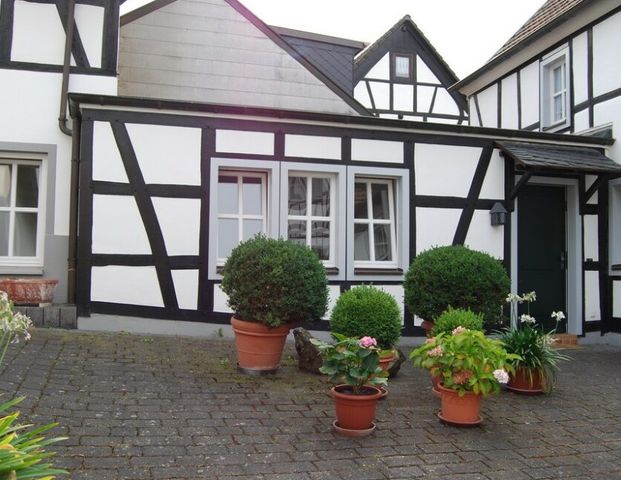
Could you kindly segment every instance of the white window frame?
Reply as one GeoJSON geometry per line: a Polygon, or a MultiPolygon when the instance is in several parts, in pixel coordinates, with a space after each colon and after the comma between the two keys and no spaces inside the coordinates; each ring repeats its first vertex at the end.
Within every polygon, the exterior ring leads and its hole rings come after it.
{"type": "Polygon", "coordinates": [[[391,65],[393,77],[395,81],[406,82],[411,82],[413,79],[413,68],[414,56],[409,54],[393,53],[392,56],[392,65],[391,65]],[[408,70],[406,75],[400,74],[398,69],[399,59],[407,59],[408,65],[408,70]]]}
{"type": "Polygon", "coordinates": [[[618,270],[614,271],[612,269],[612,265],[621,265],[621,246],[618,240],[621,236],[621,179],[617,179],[610,182],[610,197],[609,195],[610,221],[609,237],[610,253],[609,251],[611,269],[609,273],[616,276],[620,275],[618,270]]]}
{"type": "Polygon", "coordinates": [[[44,253],[46,230],[47,171],[46,156],[28,153],[12,152],[0,152],[0,164],[7,165],[12,165],[10,206],[6,207],[0,207],[0,211],[10,212],[9,231],[9,255],[0,257],[0,267],[3,271],[12,268],[31,268],[42,269],[44,264],[44,253]],[[18,256],[10,255],[13,249],[15,216],[17,212],[37,213],[37,234],[35,252],[35,256],[18,256]],[[17,165],[30,165],[39,167],[39,180],[38,203],[37,207],[15,207],[17,188],[17,165]]]}
{"type": "Polygon", "coordinates": [[[289,170],[288,175],[282,181],[287,183],[287,192],[289,177],[301,177],[307,179],[306,206],[306,215],[289,215],[288,194],[286,208],[283,213],[287,220],[286,227],[284,231],[284,238],[288,238],[288,221],[306,221],[306,245],[311,248],[312,234],[312,221],[328,221],[330,225],[329,232],[330,237],[329,246],[329,255],[328,259],[322,261],[325,267],[336,267],[335,259],[336,257],[336,174],[332,173],[313,172],[303,171],[289,170]],[[330,197],[329,216],[320,216],[312,215],[312,179],[328,179],[330,187],[330,197]]]}
{"type": "Polygon", "coordinates": [[[566,127],[570,125],[570,95],[571,81],[569,73],[569,51],[567,47],[563,48],[552,53],[540,61],[540,114],[541,130],[550,131],[558,130],[566,127]],[[556,120],[554,118],[554,101],[557,96],[561,96],[563,109],[563,118],[556,120]],[[560,67],[561,69],[564,81],[562,88],[558,91],[555,90],[554,79],[554,71],[560,67]]]}

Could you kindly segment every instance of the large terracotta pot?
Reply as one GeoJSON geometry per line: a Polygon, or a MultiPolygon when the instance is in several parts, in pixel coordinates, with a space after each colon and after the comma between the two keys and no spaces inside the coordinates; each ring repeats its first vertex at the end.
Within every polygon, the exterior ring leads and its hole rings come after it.
{"type": "Polygon", "coordinates": [[[514,373],[510,374],[510,378],[506,388],[516,393],[530,395],[536,395],[544,392],[544,387],[545,383],[540,371],[538,370],[530,370],[530,374],[528,368],[524,367],[517,367],[514,373]]]}
{"type": "Polygon", "coordinates": [[[348,385],[339,385],[331,389],[331,393],[334,398],[338,428],[349,430],[368,430],[373,428],[377,402],[382,395],[380,389],[370,385],[362,387],[364,394],[354,395],[352,387],[348,385]]]}
{"type": "Polygon", "coordinates": [[[437,376],[433,376],[432,374],[431,378],[432,382],[432,393],[439,398],[441,398],[441,394],[439,388],[437,387],[441,384],[442,378],[443,377],[439,375],[437,376]]]}
{"type": "Polygon", "coordinates": [[[467,426],[478,425],[482,420],[480,415],[480,411],[482,396],[469,392],[460,397],[457,391],[445,388],[441,383],[438,388],[441,394],[441,411],[438,415],[441,420],[452,425],[467,426]]]}
{"type": "Polygon", "coordinates": [[[55,279],[31,278],[2,278],[0,281],[0,290],[5,291],[8,295],[10,300],[16,305],[25,304],[33,304],[52,303],[54,290],[59,281],[55,279]]]}
{"type": "Polygon", "coordinates": [[[231,323],[235,336],[235,342],[237,351],[238,363],[240,370],[250,373],[273,373],[278,369],[282,354],[286,338],[291,328],[291,325],[283,325],[278,327],[270,328],[262,324],[258,323],[241,320],[235,317],[231,317],[231,323]]]}

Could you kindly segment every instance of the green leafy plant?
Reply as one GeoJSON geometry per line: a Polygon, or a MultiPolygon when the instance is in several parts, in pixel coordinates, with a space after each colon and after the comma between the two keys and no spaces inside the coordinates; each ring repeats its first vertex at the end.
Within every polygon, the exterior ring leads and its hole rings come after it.
{"type": "Polygon", "coordinates": [[[454,309],[450,307],[445,311],[435,320],[434,325],[431,331],[431,335],[435,336],[441,333],[449,333],[459,326],[472,330],[483,331],[483,315],[475,313],[468,309],[454,309]]]}
{"type": "Polygon", "coordinates": [[[261,323],[270,327],[276,327],[284,324],[313,321],[320,319],[326,311],[328,294],[327,279],[324,268],[318,257],[310,248],[281,239],[273,239],[258,235],[233,249],[223,269],[222,290],[229,296],[229,305],[234,311],[237,317],[245,321],[261,323]]]}
{"type": "Polygon", "coordinates": [[[436,247],[421,253],[412,261],[404,280],[404,294],[405,302],[411,312],[426,320],[433,321],[450,306],[454,308],[465,308],[484,315],[485,326],[489,329],[496,324],[501,316],[501,308],[504,300],[510,289],[510,280],[501,262],[485,253],[472,250],[464,246],[436,247]]]}
{"type": "Polygon", "coordinates": [[[381,349],[391,350],[397,343],[401,335],[402,326],[400,310],[396,301],[392,295],[375,287],[363,285],[348,290],[339,297],[332,312],[330,324],[331,331],[348,337],[358,337],[369,336],[376,339],[381,349]]]}
{"type": "Polygon", "coordinates": [[[432,376],[440,377],[442,384],[445,388],[455,390],[461,397],[467,392],[471,392],[485,396],[500,391],[500,383],[507,383],[509,379],[509,373],[514,371],[513,361],[520,359],[518,355],[506,353],[501,341],[486,337],[483,332],[457,327],[450,333],[442,333],[432,338],[427,339],[426,343],[409,353],[414,365],[430,370],[432,376]]]}
{"type": "Polygon", "coordinates": [[[386,385],[388,373],[379,368],[379,351],[376,340],[371,337],[355,338],[333,333],[336,343],[331,344],[312,338],[311,342],[318,347],[324,358],[324,362],[319,372],[329,375],[332,381],[339,383],[343,382],[352,387],[353,393],[358,395],[364,393],[364,385],[386,385]]]}

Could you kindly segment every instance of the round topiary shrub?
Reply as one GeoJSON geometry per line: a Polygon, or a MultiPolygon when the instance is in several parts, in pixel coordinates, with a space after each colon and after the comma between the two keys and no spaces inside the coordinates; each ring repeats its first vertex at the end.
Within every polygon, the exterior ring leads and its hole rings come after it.
{"type": "Polygon", "coordinates": [[[485,325],[490,326],[495,324],[501,315],[501,309],[504,301],[510,290],[510,279],[500,261],[485,253],[472,250],[464,246],[446,246],[433,248],[419,254],[412,262],[405,277],[404,286],[405,302],[411,312],[424,319],[434,321],[449,307],[470,309],[475,312],[483,314],[485,325]]]}
{"type": "Polygon", "coordinates": [[[223,269],[222,290],[229,296],[229,304],[238,319],[263,324],[270,327],[275,327],[285,324],[319,320],[326,311],[328,294],[327,279],[323,265],[317,256],[310,248],[281,239],[274,239],[258,235],[233,249],[223,269]]]}
{"type": "Polygon", "coordinates": [[[350,337],[357,337],[370,336],[376,339],[380,348],[385,349],[393,348],[400,338],[402,326],[401,321],[401,314],[397,303],[393,296],[372,286],[362,285],[353,288],[340,295],[332,312],[330,327],[332,332],[341,334],[350,337]]]}
{"type": "Polygon", "coordinates": [[[484,322],[482,314],[478,314],[468,309],[454,309],[450,307],[435,319],[434,325],[431,331],[431,335],[435,337],[437,335],[441,333],[451,334],[454,329],[460,326],[469,330],[484,331],[483,324],[484,322]]]}

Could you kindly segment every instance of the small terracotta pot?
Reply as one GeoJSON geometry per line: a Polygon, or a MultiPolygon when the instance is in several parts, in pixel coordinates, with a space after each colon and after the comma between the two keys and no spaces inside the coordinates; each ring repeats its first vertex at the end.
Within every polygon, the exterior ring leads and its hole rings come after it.
{"type": "Polygon", "coordinates": [[[397,357],[397,354],[393,351],[389,354],[388,354],[382,356],[381,354],[379,360],[379,365],[382,370],[387,371],[388,371],[390,367],[397,357]]]}
{"type": "Polygon", "coordinates": [[[378,387],[371,386],[366,386],[362,387],[365,393],[358,395],[351,393],[353,390],[351,386],[347,385],[339,385],[331,389],[331,393],[334,399],[337,421],[338,426],[344,429],[353,430],[367,430],[372,427],[375,416],[377,402],[383,394],[378,387]]]}
{"type": "Polygon", "coordinates": [[[469,392],[460,397],[457,391],[445,388],[441,383],[438,387],[441,394],[441,410],[439,417],[441,420],[453,425],[469,426],[474,425],[478,425],[482,420],[480,415],[480,411],[482,396],[469,392]]]}
{"type": "Polygon", "coordinates": [[[287,335],[291,329],[291,325],[283,325],[278,327],[270,328],[262,324],[258,323],[241,320],[235,317],[231,317],[231,323],[235,336],[235,342],[237,351],[238,365],[241,370],[250,373],[268,373],[276,371],[278,369],[287,335]]]}
{"type": "Polygon", "coordinates": [[[8,278],[0,279],[0,290],[5,291],[13,303],[17,305],[24,304],[34,304],[51,303],[53,298],[53,294],[56,286],[59,280],[54,279],[32,278],[18,278],[14,279],[8,278]]]}
{"type": "Polygon", "coordinates": [[[529,374],[529,369],[525,367],[517,367],[514,373],[510,374],[510,378],[506,388],[516,393],[531,395],[543,393],[545,385],[544,379],[539,370],[531,370],[529,374]]]}

